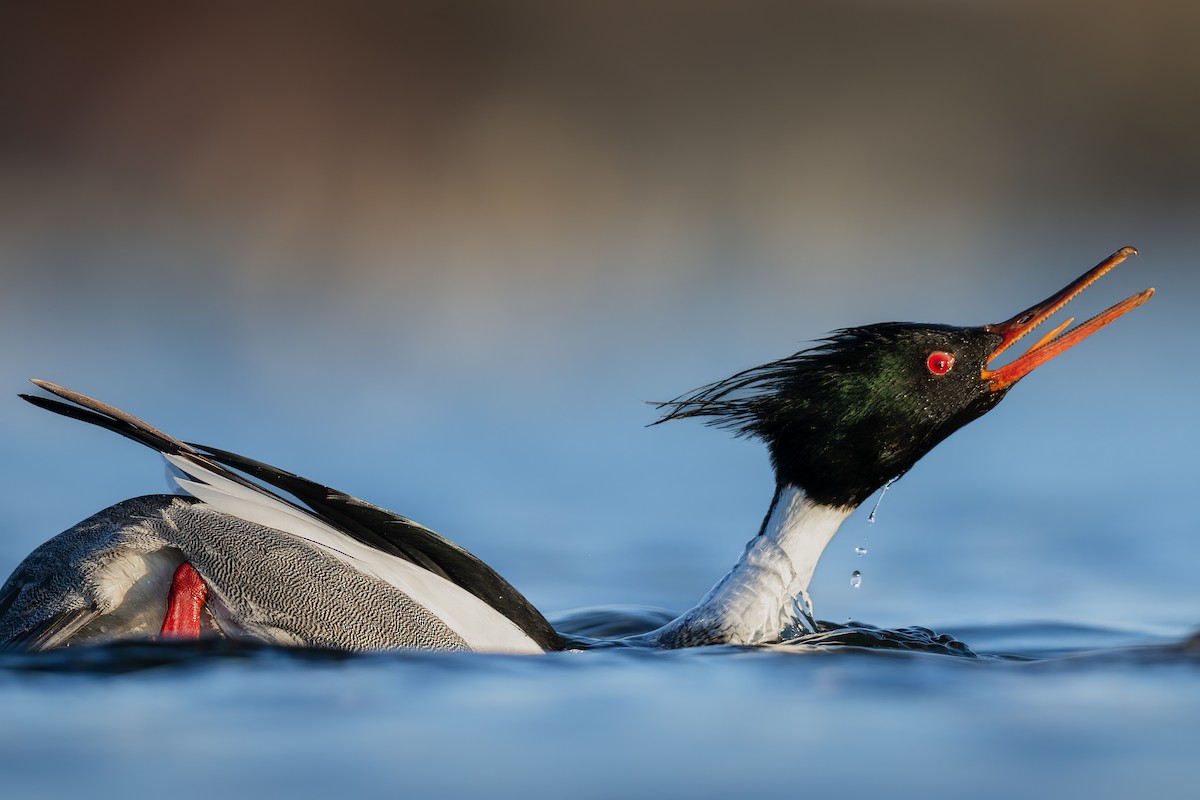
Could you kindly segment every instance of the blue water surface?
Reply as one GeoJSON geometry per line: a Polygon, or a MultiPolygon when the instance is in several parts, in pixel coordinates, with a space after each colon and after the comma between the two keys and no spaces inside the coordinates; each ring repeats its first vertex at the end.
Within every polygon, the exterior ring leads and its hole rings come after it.
{"type": "MultiPolygon", "coordinates": [[[[667,653],[613,650],[529,658],[419,653],[351,657],[318,657],[265,651],[239,655],[181,654],[174,664],[109,676],[98,654],[77,674],[60,660],[49,673],[24,671],[36,660],[10,661],[2,682],[6,723],[5,782],[14,796],[144,796],[164,790],[181,797],[340,794],[443,796],[583,797],[736,796],[748,791],[790,791],[851,796],[1123,796],[1174,791],[1188,779],[1197,729],[1200,650],[1142,646],[1038,662],[928,655],[852,648],[744,651],[730,648],[667,653]]],[[[114,665],[137,660],[127,653],[110,653],[114,665]]]]}

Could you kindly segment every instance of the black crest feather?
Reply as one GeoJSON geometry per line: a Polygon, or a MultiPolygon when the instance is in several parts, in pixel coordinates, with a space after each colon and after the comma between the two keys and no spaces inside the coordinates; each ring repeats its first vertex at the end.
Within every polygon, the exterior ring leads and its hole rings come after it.
{"type": "Polygon", "coordinates": [[[907,323],[880,323],[874,325],[840,329],[817,341],[814,346],[778,360],[747,369],[667,401],[656,403],[656,408],[666,411],[652,426],[671,420],[703,417],[706,424],[730,430],[741,436],[763,437],[766,433],[765,421],[786,409],[789,397],[820,388],[822,384],[835,380],[844,365],[866,349],[886,341],[890,330],[904,327],[907,323]]]}

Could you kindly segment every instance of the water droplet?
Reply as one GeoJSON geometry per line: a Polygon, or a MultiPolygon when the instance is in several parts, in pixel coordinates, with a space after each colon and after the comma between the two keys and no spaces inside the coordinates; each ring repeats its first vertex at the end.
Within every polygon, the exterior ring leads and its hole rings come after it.
{"type": "Polygon", "coordinates": [[[868,524],[874,524],[876,516],[876,513],[883,498],[890,487],[898,478],[891,478],[881,488],[875,504],[868,516],[868,524]]]}
{"type": "Polygon", "coordinates": [[[868,549],[864,546],[857,546],[854,551],[857,556],[863,556],[868,553],[868,549]]]}
{"type": "Polygon", "coordinates": [[[860,588],[862,582],[862,578],[860,570],[855,570],[852,574],[850,580],[850,584],[852,588],[856,589],[860,588]]]}

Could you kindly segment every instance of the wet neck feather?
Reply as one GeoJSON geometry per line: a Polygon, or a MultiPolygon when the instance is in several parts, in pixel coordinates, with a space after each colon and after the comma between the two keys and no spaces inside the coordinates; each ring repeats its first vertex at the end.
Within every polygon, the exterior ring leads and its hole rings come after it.
{"type": "Polygon", "coordinates": [[[797,603],[803,604],[803,597],[822,552],[852,509],[818,504],[809,499],[799,487],[786,485],[778,488],[760,533],[748,543],[738,563],[695,607],[667,625],[642,637],[650,644],[662,647],[681,647],[708,644],[760,644],[778,641],[783,631],[795,624],[797,603]]]}

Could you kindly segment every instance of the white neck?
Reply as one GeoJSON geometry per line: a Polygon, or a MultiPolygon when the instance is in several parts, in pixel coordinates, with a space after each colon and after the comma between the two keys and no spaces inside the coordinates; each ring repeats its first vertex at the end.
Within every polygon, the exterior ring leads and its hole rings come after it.
{"type": "Polygon", "coordinates": [[[783,632],[797,623],[797,608],[805,608],[807,588],[821,554],[852,509],[818,504],[810,500],[800,488],[788,485],[778,489],[761,532],[748,543],[739,562],[695,607],[664,627],[638,638],[644,643],[662,647],[680,647],[710,644],[761,644],[779,641],[783,632]]]}

